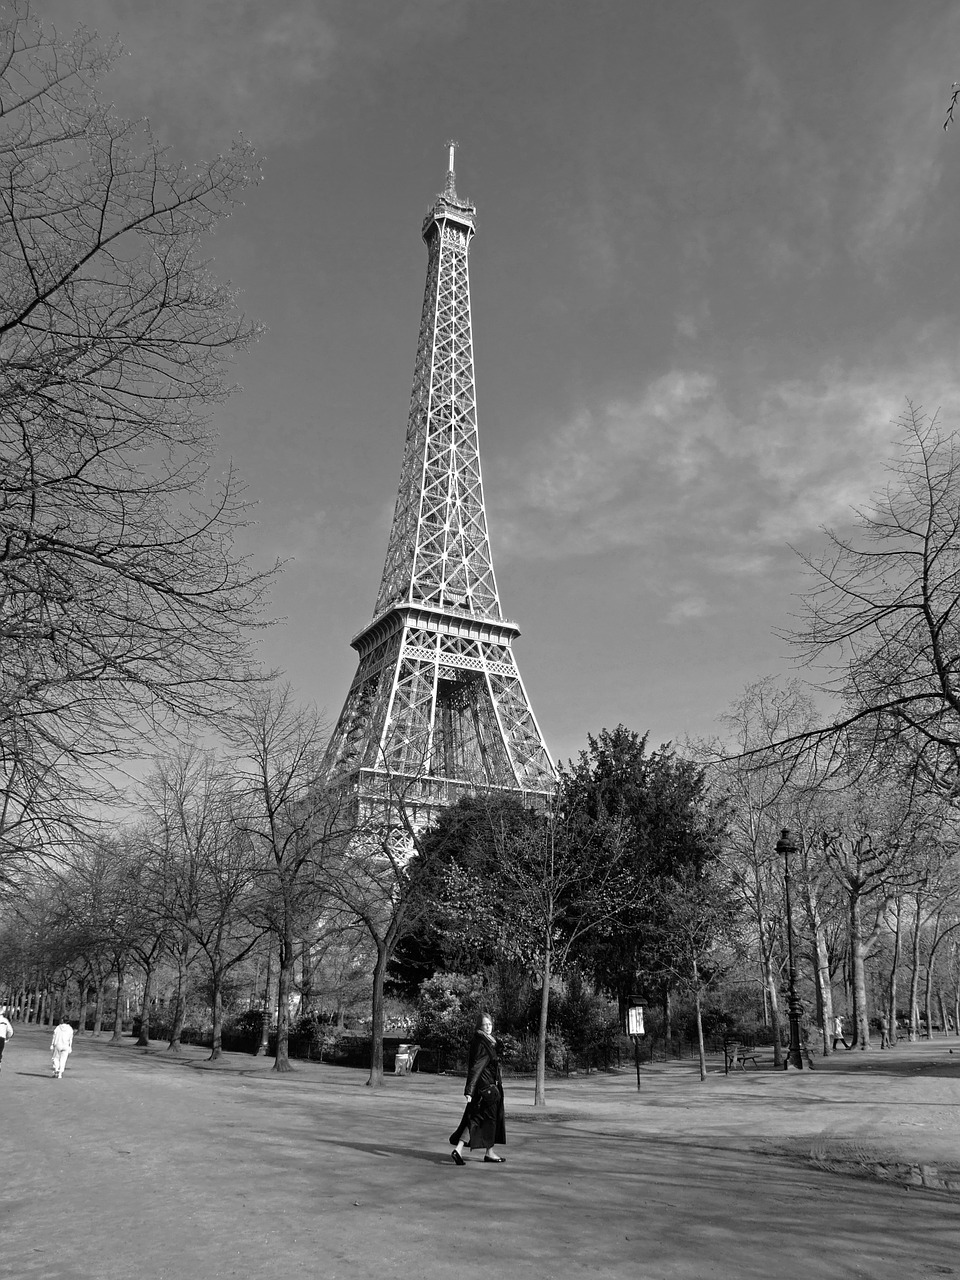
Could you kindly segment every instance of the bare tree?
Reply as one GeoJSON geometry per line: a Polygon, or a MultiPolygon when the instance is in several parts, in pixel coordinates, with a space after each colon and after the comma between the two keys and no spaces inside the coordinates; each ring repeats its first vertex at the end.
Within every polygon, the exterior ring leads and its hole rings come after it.
{"type": "Polygon", "coordinates": [[[943,128],[945,133],[954,121],[954,113],[960,98],[960,82],[953,82],[951,86],[951,96],[949,104],[943,124],[943,128]]]}
{"type": "Polygon", "coordinates": [[[417,775],[395,775],[384,768],[375,774],[380,786],[379,795],[367,795],[357,803],[334,789],[328,809],[335,817],[326,852],[326,891],[333,910],[362,924],[375,951],[371,1001],[371,1071],[366,1085],[373,1088],[383,1087],[384,986],[388,964],[401,940],[412,932],[432,907],[422,891],[441,853],[438,843],[425,838],[425,831],[418,825],[417,814],[430,783],[417,775]]]}
{"type": "Polygon", "coordinates": [[[190,925],[199,910],[200,874],[206,844],[217,837],[223,818],[225,782],[221,765],[213,753],[188,743],[181,746],[174,755],[159,758],[140,790],[141,811],[155,850],[156,864],[154,910],[166,919],[168,953],[176,968],[177,980],[174,1012],[168,1049],[179,1053],[187,1006],[191,970],[198,959],[199,947],[190,925]]]}
{"type": "Polygon", "coordinates": [[[231,723],[230,737],[236,751],[236,816],[239,826],[260,854],[264,906],[271,928],[280,943],[277,1038],[274,1070],[289,1071],[288,1041],[290,1010],[297,945],[305,935],[313,935],[322,904],[324,852],[331,841],[340,837],[338,797],[318,786],[319,769],[325,743],[322,727],[316,710],[297,707],[289,685],[251,690],[231,723]]]}
{"type": "Polygon", "coordinates": [[[934,807],[883,779],[871,787],[859,783],[835,794],[830,805],[823,804],[820,830],[810,835],[822,848],[824,858],[844,896],[847,916],[855,1041],[862,1050],[870,1048],[870,1035],[865,962],[872,953],[904,888],[917,881],[918,869],[926,848],[935,840],[942,819],[934,807]]]}
{"type": "Polygon", "coordinates": [[[806,598],[807,622],[790,636],[808,662],[831,665],[834,676],[825,687],[842,698],[845,711],[830,724],[786,739],[784,746],[800,752],[825,745],[838,750],[848,770],[851,744],[867,764],[897,756],[908,773],[920,776],[943,795],[960,793],[960,440],[910,404],[901,419],[900,457],[890,465],[891,480],[870,508],[855,511],[858,536],[847,537],[827,530],[828,548],[820,557],[802,557],[814,580],[806,598]]]}
{"type": "Polygon", "coordinates": [[[234,535],[247,520],[247,506],[234,471],[213,474],[209,411],[226,395],[225,359],[252,336],[229,291],[215,282],[199,251],[202,239],[234,206],[254,167],[248,147],[240,144],[208,164],[187,167],[170,159],[142,123],[120,121],[96,94],[95,82],[116,55],[81,30],[69,41],[47,32],[30,16],[28,0],[13,0],[0,15],[0,507],[0,642],[5,670],[0,692],[0,836],[23,848],[53,803],[56,775],[131,746],[145,722],[155,725],[168,716],[201,714],[248,669],[247,627],[256,623],[269,574],[254,570],[234,549],[234,535]]]}
{"type": "Polygon", "coordinates": [[[693,995],[698,1044],[700,1080],[707,1078],[706,1055],[702,1016],[704,995],[723,973],[735,948],[742,903],[738,899],[735,886],[724,870],[713,866],[699,872],[691,866],[680,866],[675,876],[657,886],[658,907],[673,945],[662,977],[679,989],[693,995]]]}
{"type": "Polygon", "coordinates": [[[247,958],[263,937],[264,929],[260,886],[260,859],[237,819],[232,783],[224,765],[209,774],[209,789],[204,796],[204,832],[191,851],[192,865],[187,869],[190,894],[180,919],[205,961],[211,981],[213,1031],[211,1062],[222,1054],[223,994],[226,977],[247,958]]]}
{"type": "MultiPolygon", "coordinates": [[[[779,831],[784,827],[802,828],[805,802],[817,781],[784,761],[774,746],[779,739],[810,729],[816,722],[816,713],[807,691],[796,681],[782,687],[769,677],[749,685],[722,721],[729,735],[725,748],[702,746],[698,754],[713,761],[710,787],[728,801],[726,855],[731,867],[733,888],[739,893],[748,919],[752,922],[762,985],[764,1009],[773,1031],[775,1065],[782,1065],[780,979],[785,959],[783,869],[774,851],[779,831]]],[[[816,941],[820,964],[825,960],[822,932],[816,941]]],[[[804,876],[804,886],[810,908],[809,878],[804,876]]],[[[829,976],[824,986],[829,1000],[829,976]]]]}

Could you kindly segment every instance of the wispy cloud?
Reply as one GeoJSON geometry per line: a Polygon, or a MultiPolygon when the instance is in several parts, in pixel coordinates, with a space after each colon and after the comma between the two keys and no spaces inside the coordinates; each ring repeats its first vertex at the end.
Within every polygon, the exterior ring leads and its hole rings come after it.
{"type": "Polygon", "coordinates": [[[822,525],[846,521],[854,504],[866,501],[883,479],[883,460],[890,454],[906,392],[929,390],[949,416],[960,413],[960,380],[950,364],[937,362],[906,371],[826,368],[806,381],[795,379],[744,389],[709,372],[675,369],[652,382],[634,398],[583,410],[531,446],[526,456],[495,479],[495,490],[507,511],[498,512],[496,526],[504,554],[548,559],[597,555],[624,548],[644,550],[674,573],[692,564],[713,575],[740,576],[764,573],[785,544],[809,537],[822,525]]]}
{"type": "Polygon", "coordinates": [[[921,229],[929,201],[940,181],[947,139],[940,127],[949,98],[949,84],[957,76],[953,56],[960,34],[960,10],[942,16],[916,50],[905,49],[884,85],[859,192],[852,235],[853,247],[858,254],[871,259],[915,235],[921,229]]]}
{"type": "Polygon", "coordinates": [[[673,626],[679,626],[692,620],[707,616],[713,611],[707,601],[700,595],[682,594],[666,612],[663,619],[666,624],[673,626]]]}

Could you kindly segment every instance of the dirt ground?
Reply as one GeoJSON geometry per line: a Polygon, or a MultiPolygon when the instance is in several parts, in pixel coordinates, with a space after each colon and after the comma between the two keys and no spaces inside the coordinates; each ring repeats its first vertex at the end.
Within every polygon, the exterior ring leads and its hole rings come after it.
{"type": "Polygon", "coordinates": [[[418,1075],[389,1079],[382,1092],[364,1088],[365,1073],[309,1063],[282,1077],[249,1056],[227,1055],[223,1065],[207,1066],[199,1049],[171,1059],[159,1044],[147,1051],[80,1038],[62,1081],[50,1076],[49,1030],[17,1027],[0,1076],[0,1275],[18,1280],[196,1280],[223,1277],[317,1277],[326,1280],[625,1277],[635,1280],[750,1280],[775,1276],[905,1278],[960,1274],[960,1040],[942,1040],[886,1051],[842,1053],[814,1072],[752,1071],[724,1076],[717,1062],[702,1084],[692,1063],[644,1066],[639,1094],[632,1070],[550,1083],[547,1109],[534,1111],[530,1081],[507,1082],[507,1164],[486,1166],[477,1155],[461,1170],[452,1164],[446,1139],[462,1109],[462,1078],[418,1075]]]}

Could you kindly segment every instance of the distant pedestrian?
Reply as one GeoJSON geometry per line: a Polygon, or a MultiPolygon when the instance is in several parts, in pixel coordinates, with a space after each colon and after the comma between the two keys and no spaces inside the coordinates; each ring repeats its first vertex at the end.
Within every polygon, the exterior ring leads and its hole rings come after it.
{"type": "Polygon", "coordinates": [[[14,1029],[11,1023],[6,1016],[6,1005],[0,1005],[0,1069],[2,1069],[2,1059],[6,1041],[13,1037],[14,1033],[14,1029]]]}
{"type": "Polygon", "coordinates": [[[881,1050],[891,1046],[891,1041],[889,1031],[889,1021],[886,1013],[881,1013],[879,1020],[881,1037],[881,1050]]]}
{"type": "Polygon", "coordinates": [[[838,1040],[842,1043],[845,1049],[851,1048],[847,1043],[844,1035],[842,1015],[836,1015],[834,1022],[834,1030],[832,1046],[833,1050],[836,1050],[838,1040]]]}
{"type": "Polygon", "coordinates": [[[51,1046],[53,1075],[57,1078],[62,1078],[68,1057],[72,1050],[73,1038],[73,1028],[69,1021],[64,1017],[54,1030],[51,1046]]]}
{"type": "Polygon", "coordinates": [[[497,1044],[493,1036],[493,1020],[490,1014],[483,1013],[469,1051],[467,1078],[464,1092],[467,1105],[460,1123],[449,1139],[454,1149],[450,1156],[456,1165],[461,1166],[465,1163],[462,1153],[468,1137],[471,1149],[484,1148],[484,1163],[505,1163],[505,1158],[494,1154],[495,1143],[505,1143],[504,1099],[497,1044]]]}

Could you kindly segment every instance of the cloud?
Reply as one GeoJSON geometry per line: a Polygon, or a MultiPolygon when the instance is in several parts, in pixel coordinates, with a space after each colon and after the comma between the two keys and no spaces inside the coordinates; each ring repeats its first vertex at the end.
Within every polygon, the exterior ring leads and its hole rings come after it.
{"type": "Polygon", "coordinates": [[[662,620],[669,625],[678,626],[695,619],[709,615],[713,610],[705,599],[698,595],[687,595],[677,600],[667,611],[662,620]]]}
{"type": "MultiPolygon", "coordinates": [[[[599,556],[619,550],[641,551],[649,565],[663,564],[663,587],[692,567],[702,576],[744,579],[769,573],[788,544],[815,537],[820,526],[847,522],[853,506],[865,502],[884,480],[883,464],[898,433],[894,423],[905,407],[904,392],[926,387],[935,392],[948,421],[960,418],[960,382],[951,364],[944,360],[905,370],[823,368],[807,380],[793,379],[742,387],[733,375],[677,368],[652,381],[633,398],[579,409],[564,425],[540,438],[492,480],[499,506],[494,527],[506,555],[535,559],[599,556]]],[[[696,579],[683,599],[696,600],[696,579]]],[[[697,617],[690,603],[673,606],[697,617]]]]}
{"type": "Polygon", "coordinates": [[[700,337],[703,332],[709,328],[711,316],[709,302],[705,299],[701,299],[696,304],[678,312],[675,318],[675,326],[677,334],[682,338],[692,342],[700,337]]]}
{"type": "MultiPolygon", "coordinates": [[[[935,192],[941,176],[944,135],[940,126],[948,98],[944,76],[929,66],[921,67],[911,60],[899,84],[885,89],[886,107],[881,128],[860,187],[856,218],[852,231],[852,243],[855,253],[870,258],[888,251],[898,243],[911,238],[921,229],[931,195],[935,192]]],[[[953,24],[958,27],[951,42],[955,46],[960,24],[953,24]]]]}

